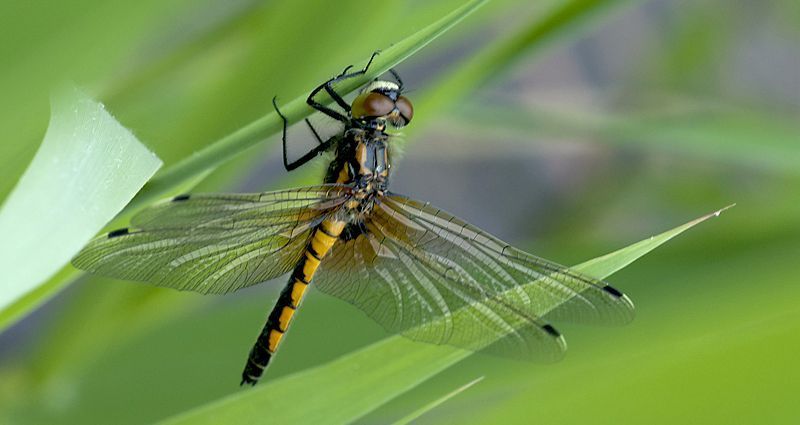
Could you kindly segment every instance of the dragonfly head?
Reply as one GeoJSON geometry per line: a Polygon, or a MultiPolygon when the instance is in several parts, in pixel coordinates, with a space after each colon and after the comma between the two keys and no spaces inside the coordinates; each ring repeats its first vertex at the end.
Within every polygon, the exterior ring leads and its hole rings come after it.
{"type": "Polygon", "coordinates": [[[351,107],[351,117],[362,122],[378,121],[378,127],[385,127],[385,122],[397,128],[403,127],[409,123],[413,117],[413,107],[409,99],[401,95],[401,89],[399,85],[393,82],[385,81],[375,81],[365,87],[353,101],[351,107]]]}

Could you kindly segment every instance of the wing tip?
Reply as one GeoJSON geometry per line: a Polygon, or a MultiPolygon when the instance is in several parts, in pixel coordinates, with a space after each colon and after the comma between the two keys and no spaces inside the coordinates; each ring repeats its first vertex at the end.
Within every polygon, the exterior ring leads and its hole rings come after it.
{"type": "Polygon", "coordinates": [[[561,361],[565,356],[567,349],[567,345],[565,337],[553,326],[550,324],[545,324],[540,327],[552,337],[556,345],[554,351],[549,352],[546,358],[540,359],[547,363],[553,363],[561,361]]]}
{"type": "Polygon", "coordinates": [[[618,324],[627,324],[631,322],[634,318],[634,314],[635,308],[634,304],[630,298],[626,294],[609,285],[605,285],[602,290],[611,295],[624,304],[623,309],[624,310],[623,317],[619,320],[618,324]]]}
{"type": "Polygon", "coordinates": [[[627,295],[615,288],[609,285],[605,285],[602,289],[616,298],[622,300],[630,309],[634,309],[634,305],[631,299],[627,295]]]}

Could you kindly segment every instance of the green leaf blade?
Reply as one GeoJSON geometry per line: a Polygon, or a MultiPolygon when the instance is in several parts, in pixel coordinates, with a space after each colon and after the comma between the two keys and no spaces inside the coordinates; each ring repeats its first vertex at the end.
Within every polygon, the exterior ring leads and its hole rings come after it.
{"type": "Polygon", "coordinates": [[[672,229],[611,253],[593,259],[572,267],[573,269],[590,275],[602,280],[630,264],[637,259],[682,233],[687,230],[713,217],[718,217],[723,212],[735,206],[735,204],[733,204],[703,216],[672,229]]]}
{"type": "Polygon", "coordinates": [[[25,308],[15,308],[13,304],[58,272],[80,248],[122,209],[161,165],[161,160],[141,144],[132,133],[120,125],[103,107],[73,88],[66,88],[53,97],[51,122],[39,151],[0,211],[0,233],[5,238],[0,248],[0,269],[4,272],[3,286],[0,291],[0,324],[4,324],[34,307],[57,291],[62,285],[56,285],[37,293],[34,299],[26,297],[25,308]]]}
{"type": "Polygon", "coordinates": [[[263,384],[255,389],[243,391],[210,404],[162,422],[168,424],[256,423],[267,418],[275,423],[315,424],[324,423],[332,424],[352,422],[404,392],[419,384],[418,375],[433,376],[471,354],[466,351],[440,346],[418,344],[399,336],[394,336],[321,366],[263,384]],[[301,397],[313,390],[317,397],[305,398],[293,408],[287,407],[287,397],[301,397]],[[415,369],[417,373],[407,373],[411,369],[415,369]]]}
{"type": "Polygon", "coordinates": [[[437,399],[432,401],[427,404],[403,417],[394,423],[396,425],[405,425],[410,423],[427,413],[435,409],[454,397],[460,394],[470,388],[484,379],[484,377],[479,377],[437,399]]]}

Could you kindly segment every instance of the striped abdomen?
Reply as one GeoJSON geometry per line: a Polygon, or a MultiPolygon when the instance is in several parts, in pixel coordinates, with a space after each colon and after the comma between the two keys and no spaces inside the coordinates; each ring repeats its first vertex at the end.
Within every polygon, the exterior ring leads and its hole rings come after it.
{"type": "Polygon", "coordinates": [[[272,355],[276,352],[282,338],[286,332],[293,316],[297,309],[308,286],[321,261],[331,248],[342,232],[346,223],[342,221],[325,220],[314,230],[302,257],[298,262],[287,284],[282,291],[264,327],[252,349],[242,375],[242,385],[247,384],[255,385],[269,362],[272,355]]]}

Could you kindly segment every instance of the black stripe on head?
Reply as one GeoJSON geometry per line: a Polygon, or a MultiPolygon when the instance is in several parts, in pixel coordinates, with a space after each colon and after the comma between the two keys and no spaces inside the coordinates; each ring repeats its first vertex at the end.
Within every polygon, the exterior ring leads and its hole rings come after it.
{"type": "Polygon", "coordinates": [[[552,325],[548,324],[542,326],[542,329],[552,336],[557,338],[561,336],[561,335],[552,325]]]}
{"type": "Polygon", "coordinates": [[[181,195],[176,196],[171,200],[174,202],[184,201],[189,199],[191,195],[187,194],[183,194],[181,195]]]}
{"type": "Polygon", "coordinates": [[[122,228],[110,232],[108,233],[108,237],[109,239],[120,236],[124,235],[129,234],[129,229],[127,228],[122,228]]]}
{"type": "Polygon", "coordinates": [[[618,298],[623,296],[623,293],[609,285],[607,285],[602,288],[605,291],[618,298]]]}

